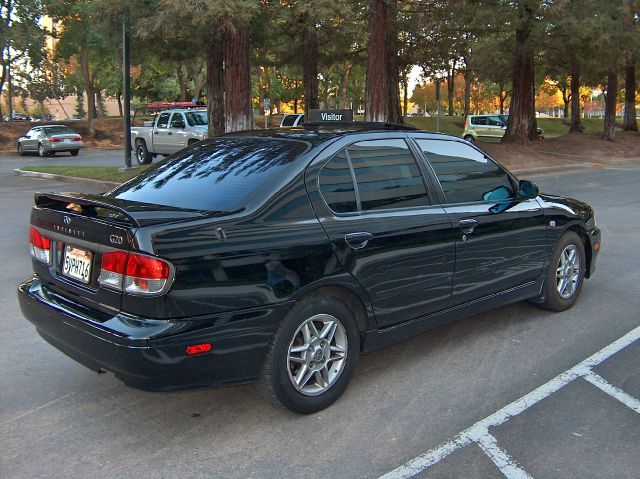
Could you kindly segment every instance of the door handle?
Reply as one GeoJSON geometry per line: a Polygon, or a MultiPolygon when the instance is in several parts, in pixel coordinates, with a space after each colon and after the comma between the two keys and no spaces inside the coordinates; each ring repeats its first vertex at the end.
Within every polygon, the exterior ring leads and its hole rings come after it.
{"type": "Polygon", "coordinates": [[[463,233],[466,234],[472,234],[475,228],[478,224],[477,220],[473,219],[464,219],[459,221],[459,226],[463,233]]]}
{"type": "Polygon", "coordinates": [[[157,135],[160,133],[157,131],[155,131],[154,134],[157,135]]]}
{"type": "Polygon", "coordinates": [[[344,236],[346,242],[351,248],[356,250],[364,248],[371,239],[373,239],[373,234],[366,232],[356,232],[354,233],[349,233],[344,236]]]}
{"type": "Polygon", "coordinates": [[[170,135],[174,134],[170,131],[166,134],[170,135]]]}

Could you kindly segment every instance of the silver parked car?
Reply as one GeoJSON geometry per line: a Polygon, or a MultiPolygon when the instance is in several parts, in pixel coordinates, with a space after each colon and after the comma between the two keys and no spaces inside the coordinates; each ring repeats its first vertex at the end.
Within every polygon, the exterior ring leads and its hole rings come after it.
{"type": "Polygon", "coordinates": [[[31,152],[36,152],[42,157],[58,152],[68,152],[73,156],[77,156],[80,150],[83,146],[83,140],[81,136],[65,125],[45,125],[33,127],[17,140],[17,153],[22,156],[31,152]]]}

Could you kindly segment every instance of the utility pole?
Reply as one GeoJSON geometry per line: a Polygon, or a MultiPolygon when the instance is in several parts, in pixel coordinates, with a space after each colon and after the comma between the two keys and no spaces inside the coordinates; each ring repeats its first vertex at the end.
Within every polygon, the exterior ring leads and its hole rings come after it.
{"type": "Polygon", "coordinates": [[[436,131],[440,133],[440,85],[441,80],[438,75],[436,78],[436,92],[437,114],[437,126],[436,131]]]}
{"type": "Polygon", "coordinates": [[[131,107],[130,102],[130,35],[128,25],[128,19],[126,15],[123,24],[123,73],[124,125],[124,136],[125,142],[124,146],[125,166],[127,168],[131,168],[131,122],[130,111],[131,107]]]}
{"type": "Polygon", "coordinates": [[[13,121],[13,90],[11,70],[11,54],[10,43],[7,53],[7,65],[6,69],[7,83],[8,88],[7,92],[8,98],[8,121],[11,122],[13,121]]]}

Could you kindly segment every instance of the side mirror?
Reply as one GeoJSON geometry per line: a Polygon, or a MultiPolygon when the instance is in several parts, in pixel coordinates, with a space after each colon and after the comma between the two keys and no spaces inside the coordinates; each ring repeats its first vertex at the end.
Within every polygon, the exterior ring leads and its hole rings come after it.
{"type": "Polygon", "coordinates": [[[520,180],[519,183],[518,193],[520,197],[528,199],[534,198],[538,196],[539,192],[538,185],[534,182],[526,180],[520,180]]]}

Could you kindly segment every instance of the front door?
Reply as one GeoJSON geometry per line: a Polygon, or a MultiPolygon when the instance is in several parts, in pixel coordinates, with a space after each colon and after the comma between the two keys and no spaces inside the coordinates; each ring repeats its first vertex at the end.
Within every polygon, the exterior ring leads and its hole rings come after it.
{"type": "Polygon", "coordinates": [[[155,125],[153,135],[153,149],[154,153],[167,154],[171,153],[171,146],[170,141],[171,139],[169,125],[170,112],[162,112],[159,116],[155,125]]]}
{"type": "Polygon", "coordinates": [[[541,207],[536,199],[523,199],[518,196],[515,180],[498,165],[477,149],[466,143],[455,141],[416,139],[417,144],[426,156],[442,187],[446,201],[444,207],[456,229],[456,260],[452,304],[457,305],[536,280],[543,272],[546,244],[546,221],[541,207]]]}
{"type": "Polygon", "coordinates": [[[312,174],[307,176],[307,187],[310,192],[315,190],[318,194],[310,194],[317,215],[334,247],[337,259],[363,286],[370,298],[379,327],[383,327],[429,314],[447,308],[450,302],[454,263],[454,230],[443,207],[432,204],[422,171],[404,138],[389,139],[360,141],[340,150],[312,174]]]}

